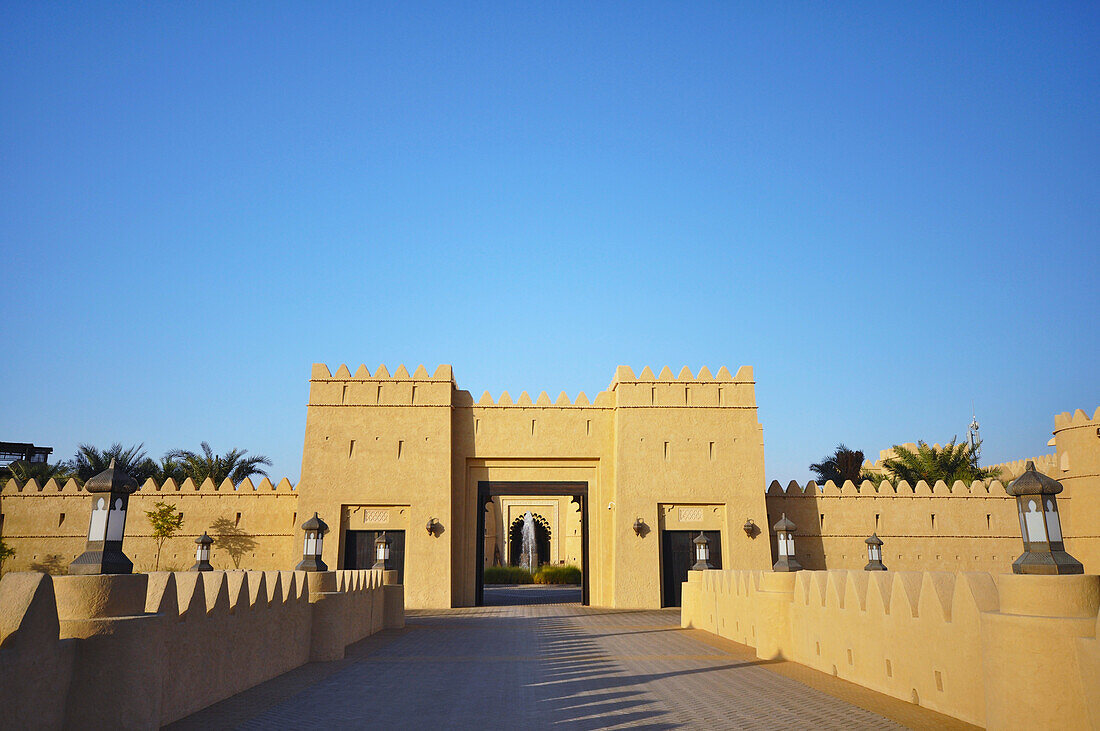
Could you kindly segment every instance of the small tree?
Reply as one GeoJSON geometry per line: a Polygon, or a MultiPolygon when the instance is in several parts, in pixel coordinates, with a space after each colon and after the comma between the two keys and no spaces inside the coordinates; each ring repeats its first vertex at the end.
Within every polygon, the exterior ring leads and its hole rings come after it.
{"type": "Polygon", "coordinates": [[[7,545],[4,541],[2,537],[0,537],[0,572],[2,572],[4,562],[15,555],[15,550],[7,545]]]}
{"type": "Polygon", "coordinates": [[[857,484],[863,479],[875,480],[876,476],[869,474],[862,469],[864,461],[864,453],[860,450],[853,450],[840,443],[832,455],[828,455],[819,463],[811,464],[809,468],[817,477],[817,482],[823,484],[831,479],[836,485],[842,485],[847,479],[857,484]]]}
{"type": "Polygon", "coordinates": [[[159,559],[164,542],[178,532],[182,526],[184,516],[174,506],[161,502],[156,502],[153,509],[145,512],[151,524],[153,530],[152,534],[157,546],[155,565],[154,571],[159,569],[159,559]]]}

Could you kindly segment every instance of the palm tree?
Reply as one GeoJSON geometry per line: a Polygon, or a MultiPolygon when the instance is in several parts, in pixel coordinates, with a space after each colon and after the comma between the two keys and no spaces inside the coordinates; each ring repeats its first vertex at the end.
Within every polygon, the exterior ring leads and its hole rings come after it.
{"type": "Polygon", "coordinates": [[[91,445],[81,443],[73,460],[68,464],[81,484],[108,468],[112,459],[116,461],[116,468],[130,475],[140,484],[153,475],[157,467],[155,462],[147,457],[141,444],[124,449],[120,443],[114,443],[107,449],[102,451],[91,445]]]}
{"type": "Polygon", "coordinates": [[[41,485],[51,479],[55,479],[59,482],[63,482],[73,476],[73,472],[69,463],[64,461],[51,464],[47,462],[33,462],[18,460],[9,464],[6,469],[10,476],[25,485],[29,480],[34,479],[41,485]]]}
{"type": "Polygon", "coordinates": [[[957,438],[953,438],[945,447],[930,446],[924,441],[919,442],[915,451],[899,445],[893,447],[894,456],[883,461],[882,465],[887,474],[895,481],[905,480],[911,485],[923,480],[930,484],[942,480],[949,485],[957,481],[967,483],[983,479],[992,479],[998,477],[998,470],[994,468],[981,468],[978,464],[977,450],[972,451],[966,442],[957,444],[957,438]]]}
{"type": "Polygon", "coordinates": [[[154,468],[152,474],[154,481],[161,485],[169,479],[173,479],[178,483],[182,482],[188,476],[184,464],[180,461],[170,456],[171,452],[161,459],[159,463],[154,463],[154,468]]]}
{"type": "Polygon", "coordinates": [[[819,463],[810,464],[809,469],[817,475],[817,482],[822,483],[832,480],[836,484],[841,486],[847,479],[857,484],[863,479],[875,479],[875,477],[864,473],[862,469],[864,461],[864,453],[860,450],[851,450],[841,442],[832,455],[828,455],[819,463]]]}
{"type": "Polygon", "coordinates": [[[234,449],[224,455],[216,455],[207,442],[201,442],[202,455],[188,450],[174,450],[166,453],[165,460],[179,461],[185,474],[198,484],[209,477],[216,485],[228,478],[236,485],[246,479],[257,475],[267,477],[267,473],[262,469],[261,465],[269,466],[273,463],[264,455],[247,456],[247,450],[234,449]]]}

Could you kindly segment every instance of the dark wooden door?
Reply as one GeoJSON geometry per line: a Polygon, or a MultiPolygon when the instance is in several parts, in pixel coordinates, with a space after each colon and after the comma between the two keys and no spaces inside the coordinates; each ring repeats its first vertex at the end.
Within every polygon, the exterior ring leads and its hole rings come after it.
{"type": "MultiPolygon", "coordinates": [[[[346,530],[343,569],[368,569],[373,568],[375,561],[375,541],[382,531],[359,530],[346,530]]],[[[398,583],[403,584],[404,556],[404,548],[405,538],[404,531],[389,530],[384,532],[390,540],[390,557],[387,568],[398,572],[398,583]]]]}
{"type": "MultiPolygon", "coordinates": [[[[698,531],[663,531],[661,537],[661,565],[662,607],[681,607],[682,583],[687,581],[689,569],[695,563],[693,539],[698,535],[698,531]]],[[[716,569],[721,569],[721,540],[719,531],[704,531],[704,536],[708,539],[710,552],[709,564],[716,569]]]]}

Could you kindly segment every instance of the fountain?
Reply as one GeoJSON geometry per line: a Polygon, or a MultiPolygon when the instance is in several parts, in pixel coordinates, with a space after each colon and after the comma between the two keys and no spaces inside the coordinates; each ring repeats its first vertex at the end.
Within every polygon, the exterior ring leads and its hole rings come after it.
{"type": "Polygon", "coordinates": [[[524,516],[524,520],[522,530],[522,539],[520,559],[520,566],[525,568],[533,572],[538,569],[538,561],[534,527],[534,520],[531,512],[527,511],[524,516]]]}

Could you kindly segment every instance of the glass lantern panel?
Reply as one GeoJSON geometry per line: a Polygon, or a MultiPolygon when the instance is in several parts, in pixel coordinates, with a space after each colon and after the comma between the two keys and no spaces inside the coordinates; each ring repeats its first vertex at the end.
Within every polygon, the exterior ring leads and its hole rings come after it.
{"type": "Polygon", "coordinates": [[[92,514],[91,519],[88,536],[89,541],[103,541],[106,536],[108,512],[106,500],[101,497],[96,500],[92,514]]]}
{"type": "Polygon", "coordinates": [[[1030,542],[1047,542],[1047,539],[1042,510],[1036,503],[1034,499],[1027,500],[1027,510],[1024,516],[1030,542]]]}
{"type": "Polygon", "coordinates": [[[312,556],[316,555],[316,546],[317,540],[314,533],[307,533],[305,543],[304,554],[308,556],[312,556]]]}
{"type": "Polygon", "coordinates": [[[794,541],[792,536],[788,534],[786,541],[787,545],[787,556],[792,557],[795,555],[794,546],[794,541]]]}
{"type": "Polygon", "coordinates": [[[1053,499],[1049,498],[1046,501],[1045,520],[1048,534],[1051,542],[1062,542],[1062,535],[1060,529],[1060,520],[1053,499]]]}
{"type": "Polygon", "coordinates": [[[114,502],[109,514],[108,521],[106,540],[111,541],[119,541],[123,540],[126,515],[122,499],[118,498],[114,502]]]}

